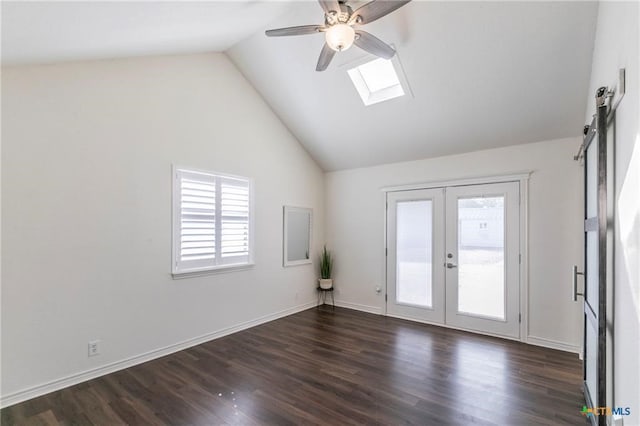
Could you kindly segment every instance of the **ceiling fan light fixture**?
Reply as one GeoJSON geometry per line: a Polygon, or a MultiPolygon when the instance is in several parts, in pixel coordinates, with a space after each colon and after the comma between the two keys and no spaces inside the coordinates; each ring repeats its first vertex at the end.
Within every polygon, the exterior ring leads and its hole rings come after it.
{"type": "Polygon", "coordinates": [[[348,49],[354,44],[361,49],[380,58],[391,59],[396,53],[393,48],[381,40],[365,31],[361,30],[359,26],[368,24],[389,14],[412,0],[372,0],[354,10],[348,3],[353,0],[318,0],[324,12],[324,25],[305,25],[266,30],[265,34],[269,37],[292,36],[314,34],[325,32],[325,40],[316,67],[316,71],[322,71],[326,70],[335,54],[348,49]],[[351,26],[358,25],[357,31],[351,26]]]}
{"type": "Polygon", "coordinates": [[[343,51],[351,47],[355,39],[355,31],[349,24],[339,23],[328,28],[325,33],[326,42],[330,48],[336,51],[343,51]]]}

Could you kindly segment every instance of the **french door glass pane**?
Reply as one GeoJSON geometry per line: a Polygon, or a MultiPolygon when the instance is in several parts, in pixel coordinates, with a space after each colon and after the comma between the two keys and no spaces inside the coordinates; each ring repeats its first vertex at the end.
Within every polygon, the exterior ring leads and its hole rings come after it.
{"type": "Polygon", "coordinates": [[[415,201],[401,201],[397,202],[396,247],[397,260],[396,297],[398,303],[422,306],[432,308],[432,202],[432,200],[417,200],[415,201]]]}
{"type": "Polygon", "coordinates": [[[505,320],[505,278],[504,255],[504,196],[495,197],[468,198],[458,199],[458,312],[468,314],[505,320]]]}

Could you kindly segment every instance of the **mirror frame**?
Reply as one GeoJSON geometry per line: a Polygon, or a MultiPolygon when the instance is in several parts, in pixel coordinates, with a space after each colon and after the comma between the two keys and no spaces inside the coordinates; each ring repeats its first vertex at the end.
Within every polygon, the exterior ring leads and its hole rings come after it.
{"type": "Polygon", "coordinates": [[[312,253],[311,255],[312,243],[313,217],[313,209],[307,208],[288,206],[283,206],[283,267],[295,266],[299,265],[310,264],[312,263],[312,253]],[[288,258],[288,250],[287,246],[288,236],[288,226],[287,226],[289,215],[294,212],[309,213],[309,245],[308,247],[309,255],[308,259],[289,261],[288,258]]]}

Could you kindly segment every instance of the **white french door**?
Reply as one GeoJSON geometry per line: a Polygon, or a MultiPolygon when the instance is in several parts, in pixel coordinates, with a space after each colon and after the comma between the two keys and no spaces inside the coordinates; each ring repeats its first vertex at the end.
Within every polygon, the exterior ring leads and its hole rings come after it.
{"type": "Polygon", "coordinates": [[[520,288],[519,182],[507,182],[478,185],[452,186],[444,188],[391,192],[387,193],[387,315],[394,316],[515,338],[519,338],[520,288]]]}
{"type": "Polygon", "coordinates": [[[387,194],[388,216],[387,281],[388,285],[387,298],[387,314],[394,316],[441,324],[444,320],[444,288],[441,284],[444,280],[444,234],[441,227],[444,222],[444,188],[404,191],[387,194]]]}
{"type": "Polygon", "coordinates": [[[457,327],[513,337],[519,337],[519,251],[519,184],[515,182],[453,187],[446,189],[446,257],[446,323],[457,327]]]}

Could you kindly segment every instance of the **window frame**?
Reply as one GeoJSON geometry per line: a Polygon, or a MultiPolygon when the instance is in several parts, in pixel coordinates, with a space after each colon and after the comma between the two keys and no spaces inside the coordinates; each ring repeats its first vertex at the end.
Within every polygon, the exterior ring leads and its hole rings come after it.
{"type": "MultiPolygon", "coordinates": [[[[208,171],[191,167],[178,166],[174,164],[172,168],[172,228],[171,275],[176,279],[240,270],[249,269],[255,265],[254,260],[255,211],[254,206],[254,186],[253,179],[248,177],[219,172],[208,171]],[[225,263],[220,262],[220,254],[217,250],[215,259],[203,266],[189,267],[182,266],[179,259],[181,238],[181,207],[180,172],[197,175],[205,175],[211,177],[216,181],[228,179],[246,181],[248,189],[248,231],[249,235],[248,242],[248,255],[246,261],[225,263]]],[[[216,243],[222,234],[221,215],[218,216],[223,207],[216,205],[215,235],[216,243]]]]}
{"type": "MultiPolygon", "coordinates": [[[[371,92],[360,71],[359,67],[373,61],[381,59],[375,55],[367,54],[359,58],[339,66],[340,68],[345,70],[356,92],[362,100],[364,106],[367,107],[380,103],[390,101],[401,102],[405,102],[409,99],[414,97],[397,51],[394,56],[388,60],[392,65],[399,82],[399,84],[371,92]],[[397,95],[399,91],[403,91],[402,95],[397,95]]],[[[393,44],[391,46],[395,48],[393,44]]]]}

